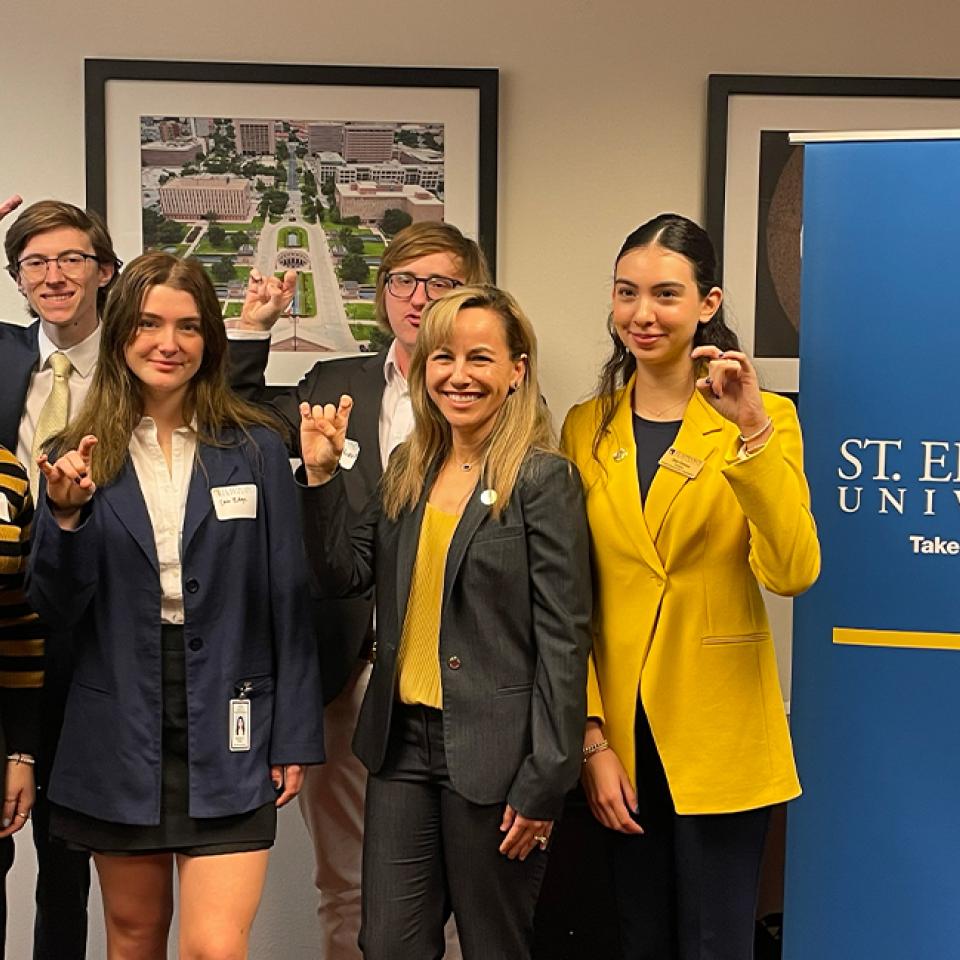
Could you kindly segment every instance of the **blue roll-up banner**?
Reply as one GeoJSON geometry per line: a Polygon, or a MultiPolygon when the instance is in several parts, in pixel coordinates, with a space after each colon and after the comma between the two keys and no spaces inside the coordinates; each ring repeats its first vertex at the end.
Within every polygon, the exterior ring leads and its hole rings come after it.
{"type": "Polygon", "coordinates": [[[796,603],[791,724],[804,794],[789,810],[784,956],[788,960],[943,960],[960,957],[960,382],[960,141],[932,140],[808,143],[805,152],[800,398],[807,471],[824,554],[819,583],[796,603]]]}

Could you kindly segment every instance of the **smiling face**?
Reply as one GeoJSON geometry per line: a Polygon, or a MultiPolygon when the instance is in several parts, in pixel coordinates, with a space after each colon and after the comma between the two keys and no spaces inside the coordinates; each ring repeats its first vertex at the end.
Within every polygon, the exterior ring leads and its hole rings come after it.
{"type": "MultiPolygon", "coordinates": [[[[76,277],[67,278],[55,260],[50,259],[43,275],[35,279],[26,277],[22,269],[17,276],[18,288],[43,324],[46,333],[55,344],[65,347],[79,342],[95,331],[98,322],[97,307],[97,295],[100,288],[108,285],[115,271],[114,263],[101,263],[88,258],[76,277]]],[[[30,257],[55,258],[67,252],[73,252],[94,255],[93,245],[85,232],[73,227],[60,227],[31,236],[21,250],[17,259],[21,262],[30,257]]]]}
{"type": "MultiPolygon", "coordinates": [[[[399,359],[401,369],[405,374],[414,349],[419,330],[422,311],[430,301],[426,297],[425,283],[417,283],[410,298],[405,300],[398,298],[387,288],[384,294],[384,302],[388,321],[397,344],[397,349],[404,355],[399,359]]],[[[393,268],[391,273],[403,273],[422,278],[432,276],[448,278],[462,283],[466,281],[458,258],[451,253],[445,251],[430,254],[408,261],[393,268]]]]}
{"type": "Polygon", "coordinates": [[[145,412],[149,412],[151,401],[165,401],[179,396],[182,403],[190,382],[200,367],[204,350],[200,313],[196,301],[190,293],[164,285],[156,285],[149,288],[144,297],[135,334],[125,348],[125,363],[143,385],[145,412]]]}
{"type": "Polygon", "coordinates": [[[526,359],[511,357],[505,334],[503,321],[494,311],[484,307],[467,307],[458,312],[447,342],[437,347],[426,359],[425,382],[428,395],[455,434],[476,443],[486,438],[512,387],[519,385],[525,374],[526,359]]]}
{"type": "Polygon", "coordinates": [[[723,292],[714,286],[703,297],[698,289],[692,263],[684,256],[654,244],[630,250],[617,261],[612,301],[612,319],[617,335],[639,364],[654,366],[672,366],[688,362],[698,325],[707,323],[720,307],[723,292]]]}

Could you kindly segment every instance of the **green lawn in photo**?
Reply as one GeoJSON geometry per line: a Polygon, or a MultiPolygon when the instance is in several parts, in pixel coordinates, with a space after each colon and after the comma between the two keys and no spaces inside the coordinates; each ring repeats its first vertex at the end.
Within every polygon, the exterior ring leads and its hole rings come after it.
{"type": "Polygon", "coordinates": [[[316,316],[317,311],[316,302],[316,297],[313,274],[309,272],[304,272],[299,274],[298,282],[300,286],[301,298],[301,316],[310,317],[316,316]]]}
{"type": "Polygon", "coordinates": [[[242,309],[242,303],[231,301],[223,308],[223,316],[228,319],[241,317],[242,309]]]}
{"type": "Polygon", "coordinates": [[[386,248],[386,245],[381,241],[365,241],[364,244],[363,255],[368,256],[381,256],[386,248]]]}
{"type": "Polygon", "coordinates": [[[374,319],[375,315],[375,304],[366,302],[359,303],[349,302],[344,304],[346,314],[349,321],[369,321],[374,319]]]}
{"type": "Polygon", "coordinates": [[[369,343],[379,330],[379,326],[376,324],[357,322],[351,321],[349,325],[353,339],[359,343],[369,343]]]}
{"type": "Polygon", "coordinates": [[[301,248],[305,250],[309,250],[309,243],[307,231],[303,228],[292,225],[288,225],[281,228],[277,233],[277,250],[287,249],[287,237],[289,233],[296,233],[301,248]]]}

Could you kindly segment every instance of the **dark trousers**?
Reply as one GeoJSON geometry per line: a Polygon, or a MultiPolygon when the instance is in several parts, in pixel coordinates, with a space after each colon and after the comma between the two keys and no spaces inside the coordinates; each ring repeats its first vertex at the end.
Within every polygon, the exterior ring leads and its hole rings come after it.
{"type": "Polygon", "coordinates": [[[438,960],[444,953],[444,924],[453,910],[464,960],[525,960],[531,956],[534,911],[547,862],[546,854],[536,849],[525,861],[509,860],[497,851],[504,835],[499,831],[505,804],[476,805],[457,795],[450,782],[445,759],[441,712],[427,708],[396,706],[386,764],[379,774],[368,778],[363,853],[361,949],[366,960],[438,960]]]}
{"type": "Polygon", "coordinates": [[[613,874],[620,925],[623,960],[753,960],[755,913],[760,868],[770,814],[770,807],[730,814],[680,816],[675,813],[666,778],[642,707],[638,703],[637,740],[638,821],[644,829],[644,835],[615,835],[613,845],[613,874]]]}
{"type": "Polygon", "coordinates": [[[59,643],[48,644],[48,656],[45,666],[45,684],[41,706],[41,751],[36,768],[38,787],[36,801],[32,812],[33,836],[38,865],[33,960],[84,960],[86,953],[87,929],[87,906],[90,883],[89,855],[72,849],[49,835],[49,808],[46,791],[60,733],[72,666],[70,662],[56,659],[54,651],[67,649],[68,638],[59,638],[59,643]]]}

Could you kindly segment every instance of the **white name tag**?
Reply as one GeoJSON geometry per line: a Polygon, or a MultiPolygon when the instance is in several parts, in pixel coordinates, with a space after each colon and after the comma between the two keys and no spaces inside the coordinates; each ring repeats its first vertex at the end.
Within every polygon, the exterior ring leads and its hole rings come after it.
{"type": "Polygon", "coordinates": [[[229,731],[229,748],[231,752],[242,752],[249,751],[251,742],[250,734],[251,704],[249,699],[244,698],[230,700],[229,719],[230,726],[229,731]]]}
{"type": "Polygon", "coordinates": [[[255,519],[257,515],[257,488],[255,484],[241,484],[230,486],[217,487],[210,489],[217,518],[221,521],[237,519],[255,519]]]}
{"type": "Polygon", "coordinates": [[[10,503],[5,493],[0,492],[0,521],[11,522],[12,517],[11,516],[10,503]]]}

